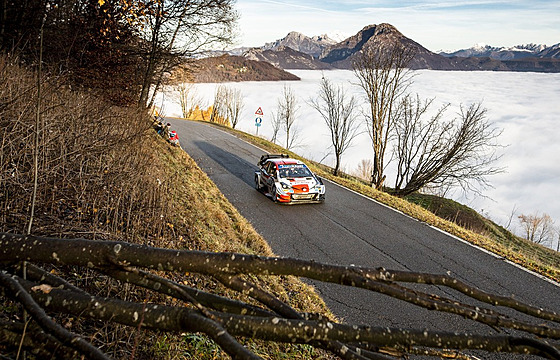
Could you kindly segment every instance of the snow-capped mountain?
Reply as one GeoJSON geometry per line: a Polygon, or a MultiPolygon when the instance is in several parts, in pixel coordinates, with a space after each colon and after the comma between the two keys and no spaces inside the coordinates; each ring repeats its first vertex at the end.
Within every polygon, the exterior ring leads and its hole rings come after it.
{"type": "Polygon", "coordinates": [[[285,38],[254,48],[241,48],[228,51],[229,55],[242,53],[242,57],[248,60],[267,62],[281,69],[352,69],[352,65],[355,59],[368,48],[380,48],[396,44],[414,49],[415,56],[408,65],[411,69],[451,70],[468,71],[511,71],[560,72],[560,43],[550,47],[544,45],[530,44],[516,46],[508,48],[504,47],[499,48],[483,44],[477,45],[471,48],[448,53],[434,53],[401,33],[392,24],[382,23],[367,26],[354,35],[338,42],[325,35],[309,37],[297,32],[290,32],[285,38]]]}
{"type": "Polygon", "coordinates": [[[560,59],[560,43],[556,44],[552,46],[544,48],[539,54],[538,52],[538,57],[545,58],[553,58],[560,59]]]}
{"type": "Polygon", "coordinates": [[[333,68],[328,64],[320,61],[311,55],[295,50],[290,47],[281,45],[274,49],[252,48],[242,54],[246,59],[269,62],[275,66],[284,69],[304,69],[323,70],[333,68]]]}
{"type": "Polygon", "coordinates": [[[553,47],[559,48],[558,44],[548,48],[546,45],[538,44],[527,44],[510,47],[496,47],[484,44],[478,44],[473,47],[452,52],[440,52],[441,55],[449,57],[455,56],[462,57],[487,57],[499,60],[513,60],[531,57],[551,57],[553,58],[558,56],[558,51],[554,52],[553,47]],[[547,49],[551,49],[548,52],[547,49]]]}
{"type": "Polygon", "coordinates": [[[337,42],[326,35],[322,35],[310,37],[307,36],[298,32],[290,32],[286,37],[266,44],[262,48],[262,50],[276,50],[282,47],[288,47],[299,52],[313,56],[314,58],[318,58],[322,51],[327,47],[335,44],[337,42]]]}
{"type": "Polygon", "coordinates": [[[560,51],[557,46],[546,53],[547,46],[531,44],[518,46],[511,48],[494,48],[483,44],[470,50],[470,54],[465,53],[465,57],[457,56],[443,56],[428,50],[418,43],[402,34],[391,24],[384,23],[375,25],[368,25],[356,34],[332,45],[333,40],[327,37],[317,37],[311,38],[296,32],[291,32],[284,38],[244,53],[245,57],[270,62],[276,66],[286,69],[329,69],[327,68],[352,69],[353,60],[368,47],[382,47],[392,44],[398,44],[415,49],[415,57],[408,66],[413,69],[454,70],[470,71],[475,70],[560,72],[560,59],[551,58],[560,51]],[[542,54],[541,58],[534,60],[535,53],[542,54]],[[319,48],[324,48],[318,58],[317,53],[319,48]],[[520,54],[527,55],[525,60],[520,54]],[[492,57],[486,54],[494,54],[492,57]]]}

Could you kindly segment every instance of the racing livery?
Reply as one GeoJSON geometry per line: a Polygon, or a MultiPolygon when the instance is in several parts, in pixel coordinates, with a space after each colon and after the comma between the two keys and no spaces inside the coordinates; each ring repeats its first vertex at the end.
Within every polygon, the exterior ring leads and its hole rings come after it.
{"type": "Polygon", "coordinates": [[[301,161],[291,158],[287,155],[283,154],[269,154],[263,155],[257,165],[261,168],[255,172],[255,185],[257,190],[265,192],[269,196],[276,202],[287,203],[291,204],[298,203],[323,202],[325,198],[325,187],[322,181],[301,161]]]}

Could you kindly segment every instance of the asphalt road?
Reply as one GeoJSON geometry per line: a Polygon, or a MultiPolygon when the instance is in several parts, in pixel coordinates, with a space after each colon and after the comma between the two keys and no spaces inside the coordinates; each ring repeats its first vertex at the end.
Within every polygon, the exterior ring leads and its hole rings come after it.
{"type": "MultiPolygon", "coordinates": [[[[497,257],[475,248],[420,222],[327,181],[326,203],[289,206],[276,204],[254,188],[254,172],[262,151],[230,134],[203,123],[169,119],[180,138],[181,145],[216,184],[228,199],[268,242],[277,255],[344,265],[355,265],[441,274],[446,273],[489,292],[507,296],[514,295],[516,299],[551,310],[560,311],[560,287],[514,266],[497,257]]],[[[429,329],[449,331],[495,333],[489,327],[472,323],[456,316],[429,311],[382,295],[330,284],[313,283],[334,313],[344,321],[351,324],[429,329]]],[[[431,288],[435,292],[460,301],[463,297],[452,290],[431,288]]]]}

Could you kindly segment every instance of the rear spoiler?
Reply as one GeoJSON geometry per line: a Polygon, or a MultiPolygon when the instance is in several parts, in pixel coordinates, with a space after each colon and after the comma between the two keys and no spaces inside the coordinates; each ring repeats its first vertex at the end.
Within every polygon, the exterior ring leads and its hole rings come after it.
{"type": "Polygon", "coordinates": [[[264,154],[266,155],[262,155],[258,164],[262,166],[268,159],[283,158],[289,158],[290,156],[286,154],[264,154]]]}

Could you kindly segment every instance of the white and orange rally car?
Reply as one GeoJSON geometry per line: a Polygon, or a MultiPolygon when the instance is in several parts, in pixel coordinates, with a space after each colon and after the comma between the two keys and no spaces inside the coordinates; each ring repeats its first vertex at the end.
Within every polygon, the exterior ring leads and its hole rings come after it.
{"type": "Polygon", "coordinates": [[[298,203],[323,202],[325,199],[325,186],[320,178],[315,175],[303,162],[292,158],[284,154],[268,154],[262,156],[258,164],[260,170],[255,172],[255,184],[256,188],[272,198],[276,202],[287,203],[291,204],[298,203]]]}

